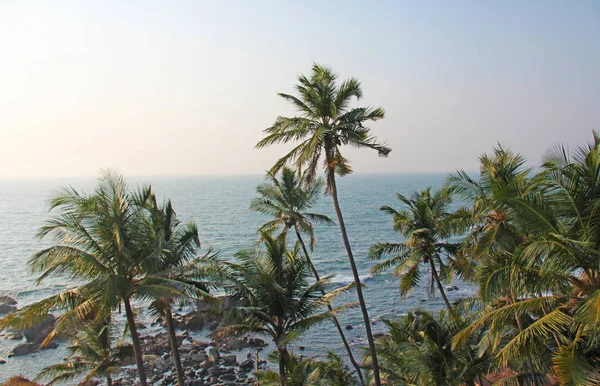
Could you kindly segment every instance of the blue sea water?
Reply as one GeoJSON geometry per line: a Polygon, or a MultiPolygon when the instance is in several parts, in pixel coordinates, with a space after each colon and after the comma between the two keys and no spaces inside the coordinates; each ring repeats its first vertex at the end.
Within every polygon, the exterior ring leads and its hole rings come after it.
{"type": "MultiPolygon", "coordinates": [[[[377,241],[401,241],[400,235],[393,233],[391,218],[378,210],[382,205],[401,206],[394,192],[405,194],[428,186],[439,187],[443,182],[445,174],[356,174],[338,179],[339,196],[348,233],[359,270],[366,286],[364,293],[375,333],[386,331],[382,319],[399,317],[415,307],[439,311],[444,305],[439,295],[429,299],[426,282],[406,298],[400,299],[397,287],[398,281],[388,273],[372,277],[368,271],[373,262],[367,259],[368,248],[377,241]]],[[[171,198],[180,220],[194,220],[199,228],[203,250],[214,249],[224,258],[230,258],[240,249],[252,247],[257,239],[256,230],[268,219],[248,209],[250,201],[255,195],[255,187],[264,181],[261,176],[225,176],[221,177],[157,177],[129,178],[131,187],[148,182],[160,197],[171,198]]],[[[23,306],[72,286],[68,279],[50,278],[36,286],[35,276],[29,274],[26,263],[35,252],[48,245],[49,240],[39,240],[34,236],[48,217],[48,201],[58,188],[67,185],[89,192],[96,186],[96,179],[74,178],[70,179],[22,180],[0,180],[0,294],[14,297],[23,306]]],[[[315,225],[317,242],[312,258],[320,274],[333,275],[332,282],[349,283],[352,277],[338,226],[315,225]]],[[[17,373],[32,378],[41,368],[61,361],[67,355],[66,344],[62,343],[58,349],[42,351],[28,356],[7,358],[8,352],[20,342],[7,340],[0,336],[0,358],[8,362],[0,366],[0,382],[17,373]]],[[[343,355],[343,349],[333,325],[323,324],[312,329],[294,344],[306,347],[301,354],[312,356],[322,355],[331,350],[343,355]]],[[[363,323],[359,308],[345,311],[339,318],[342,325],[352,325],[353,329],[345,331],[353,347],[366,345],[363,323]]],[[[448,293],[450,300],[475,295],[476,287],[455,280],[459,290],[448,293]]],[[[325,214],[336,220],[330,197],[324,195],[313,211],[325,214]]],[[[351,302],[356,300],[355,292],[342,295],[340,302],[351,302]]]]}

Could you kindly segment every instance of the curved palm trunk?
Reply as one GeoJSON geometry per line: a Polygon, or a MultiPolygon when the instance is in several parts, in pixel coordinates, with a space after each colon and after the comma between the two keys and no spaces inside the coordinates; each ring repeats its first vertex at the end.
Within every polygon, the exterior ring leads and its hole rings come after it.
{"type": "Polygon", "coordinates": [[[432,258],[428,258],[430,265],[430,266],[434,280],[435,281],[441,296],[449,313],[449,315],[453,316],[454,315],[454,311],[447,297],[443,288],[443,286],[440,280],[432,258]]]}
{"type": "MultiPolygon", "coordinates": [[[[365,382],[360,368],[353,355],[351,349],[343,331],[336,316],[332,314],[332,320],[337,329],[341,339],[348,354],[350,360],[358,375],[361,385],[365,386],[365,382]]],[[[297,236],[312,272],[316,280],[319,281],[320,277],[310,258],[310,256],[296,224],[295,223],[294,228],[297,236]]],[[[331,312],[333,309],[329,303],[328,308],[331,312]]],[[[325,296],[325,291],[321,288],[321,293],[325,296]]]]}
{"type": "Polygon", "coordinates": [[[278,352],[279,372],[280,382],[281,386],[287,386],[286,366],[286,362],[287,350],[285,347],[278,347],[278,352]]]}
{"type": "Polygon", "coordinates": [[[373,372],[375,386],[381,386],[377,356],[369,317],[362,291],[360,279],[349,241],[337,195],[337,188],[335,178],[335,172],[332,166],[329,166],[329,183],[330,193],[332,196],[334,207],[339,223],[345,248],[347,253],[356,287],[357,294],[364,321],[371,356],[372,360],[373,372]]]}
{"type": "Polygon", "coordinates": [[[170,343],[172,356],[174,365],[175,366],[178,384],[180,386],[184,386],[185,384],[183,371],[181,362],[180,355],[178,348],[176,335],[173,322],[171,307],[169,304],[166,309],[166,320],[170,343]]]}
{"type": "Polygon", "coordinates": [[[126,315],[134,350],[134,354],[138,371],[139,380],[141,386],[147,386],[146,376],[145,373],[141,347],[138,333],[129,298],[125,298],[124,300],[126,315]]]}

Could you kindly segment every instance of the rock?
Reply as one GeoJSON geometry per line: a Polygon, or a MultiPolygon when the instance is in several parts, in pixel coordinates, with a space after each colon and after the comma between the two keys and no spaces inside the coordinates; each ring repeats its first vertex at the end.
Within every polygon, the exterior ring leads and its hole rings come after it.
{"type": "Polygon", "coordinates": [[[198,349],[195,345],[191,344],[184,344],[186,345],[181,345],[179,348],[180,353],[185,354],[183,353],[188,353],[192,351],[197,351],[198,349]]]}
{"type": "Polygon", "coordinates": [[[259,338],[251,338],[249,339],[248,340],[248,344],[253,347],[263,347],[267,345],[264,340],[263,340],[259,338]]]}
{"type": "Polygon", "coordinates": [[[217,362],[220,358],[220,355],[219,350],[213,347],[209,349],[208,360],[209,362],[213,362],[213,363],[217,362]]]}
{"type": "Polygon", "coordinates": [[[0,303],[8,305],[16,305],[17,303],[18,302],[14,299],[8,296],[0,296],[0,303]]]}
{"type": "Polygon", "coordinates": [[[207,359],[206,355],[203,355],[198,353],[191,356],[190,359],[192,362],[197,364],[201,363],[207,359]]]}
{"type": "Polygon", "coordinates": [[[238,365],[236,355],[232,355],[226,355],[222,357],[223,360],[226,365],[235,366],[237,366],[238,365]]]}
{"type": "Polygon", "coordinates": [[[451,286],[447,286],[446,288],[446,291],[450,292],[459,290],[460,289],[456,286],[455,285],[451,286]]]}
{"type": "Polygon", "coordinates": [[[304,351],[306,347],[304,346],[300,346],[297,348],[301,351],[304,351]]]}
{"type": "Polygon", "coordinates": [[[353,328],[353,326],[351,325],[346,325],[345,328],[347,330],[352,330],[353,328]]]}
{"type": "Polygon", "coordinates": [[[6,364],[6,360],[0,359],[0,364],[6,364]]]}
{"type": "Polygon", "coordinates": [[[6,304],[0,304],[0,314],[7,314],[12,312],[16,310],[16,307],[12,305],[6,304]]]}
{"type": "Polygon", "coordinates": [[[185,328],[189,330],[196,331],[201,330],[204,326],[204,319],[201,315],[195,314],[190,318],[185,320],[184,325],[185,323],[185,328]]]}
{"type": "Polygon", "coordinates": [[[19,332],[11,332],[7,334],[6,338],[10,340],[22,340],[23,338],[23,334],[19,332]]]}
{"type": "Polygon", "coordinates": [[[31,327],[23,330],[23,334],[28,342],[35,343],[41,343],[48,335],[52,331],[56,318],[52,315],[47,315],[40,324],[31,327]]]}
{"type": "Polygon", "coordinates": [[[41,350],[54,349],[55,349],[60,345],[56,342],[54,341],[50,341],[46,346],[41,347],[41,350]]]}
{"type": "Polygon", "coordinates": [[[141,323],[137,323],[136,325],[137,329],[146,329],[147,327],[147,326],[141,323]]]}
{"type": "Polygon", "coordinates": [[[18,345],[13,349],[9,355],[9,357],[16,356],[21,356],[29,354],[33,352],[37,349],[37,345],[32,343],[23,343],[18,345]]]}
{"type": "Polygon", "coordinates": [[[240,369],[247,371],[254,369],[254,361],[251,359],[249,359],[244,361],[239,365],[240,369]]]}
{"type": "Polygon", "coordinates": [[[204,350],[207,348],[211,345],[210,342],[195,341],[195,340],[191,343],[199,350],[204,350]]]}
{"type": "Polygon", "coordinates": [[[421,298],[420,301],[423,302],[427,301],[429,299],[425,298],[421,298]]]}

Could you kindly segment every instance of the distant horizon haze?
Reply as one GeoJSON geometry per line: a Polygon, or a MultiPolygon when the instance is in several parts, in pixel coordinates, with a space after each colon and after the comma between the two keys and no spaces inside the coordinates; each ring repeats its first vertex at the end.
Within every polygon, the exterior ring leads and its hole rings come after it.
{"type": "Polygon", "coordinates": [[[600,2],[591,0],[572,2],[536,1],[471,2],[383,1],[366,4],[358,1],[252,2],[252,6],[241,0],[225,2],[183,0],[173,4],[153,0],[89,2],[40,0],[28,2],[9,0],[0,3],[0,179],[95,177],[102,168],[113,167],[128,176],[172,175],[189,176],[220,175],[260,175],[292,146],[278,144],[262,150],[253,148],[278,115],[292,116],[297,113],[277,92],[293,93],[298,74],[308,74],[314,61],[338,72],[340,81],[352,76],[361,80],[365,97],[353,105],[383,107],[387,118],[369,125],[374,136],[394,149],[388,158],[381,158],[373,151],[349,148],[343,149],[356,173],[446,173],[461,169],[476,172],[481,154],[489,153],[498,142],[525,156],[530,166],[538,166],[549,147],[561,143],[573,148],[591,141],[592,130],[600,128],[600,2]]]}

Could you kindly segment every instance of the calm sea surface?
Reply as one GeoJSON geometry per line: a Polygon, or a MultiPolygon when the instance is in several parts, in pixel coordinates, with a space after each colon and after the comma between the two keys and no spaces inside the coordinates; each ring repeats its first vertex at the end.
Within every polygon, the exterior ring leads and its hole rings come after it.
{"type": "MultiPolygon", "coordinates": [[[[394,192],[407,193],[430,186],[437,187],[443,183],[445,174],[410,174],[364,175],[357,174],[339,179],[338,187],[341,204],[357,264],[366,285],[364,292],[375,331],[385,331],[385,324],[377,320],[404,315],[410,308],[442,309],[443,303],[439,296],[422,302],[427,296],[426,284],[404,299],[399,299],[396,279],[389,274],[371,277],[368,270],[373,263],[366,258],[369,246],[378,241],[401,241],[400,236],[393,232],[390,217],[378,210],[382,205],[401,206],[394,192]]],[[[261,215],[249,211],[248,206],[255,193],[255,187],[264,181],[260,176],[228,176],[224,177],[164,177],[130,178],[129,183],[133,187],[143,182],[151,184],[159,196],[171,198],[180,219],[195,221],[199,228],[204,250],[211,248],[220,251],[222,257],[229,258],[239,249],[251,247],[257,238],[256,231],[267,219],[261,215]]],[[[95,188],[96,180],[75,178],[55,180],[0,180],[0,295],[8,295],[17,299],[20,307],[73,286],[68,281],[57,278],[47,279],[39,285],[35,285],[35,277],[29,274],[26,264],[31,255],[48,244],[34,237],[36,232],[48,217],[47,207],[55,189],[67,185],[90,192],[95,188]]],[[[337,226],[316,226],[317,243],[312,258],[318,270],[323,274],[334,275],[332,282],[347,283],[351,280],[351,273],[337,226]]],[[[42,367],[61,361],[67,355],[66,344],[62,342],[58,349],[45,351],[24,357],[7,358],[8,352],[20,342],[6,340],[0,336],[0,359],[6,359],[7,363],[0,366],[0,381],[17,374],[33,378],[42,367]]],[[[343,355],[343,348],[332,325],[324,324],[309,331],[296,345],[306,346],[303,355],[322,355],[331,349],[343,355]]],[[[366,345],[361,315],[358,309],[351,309],[340,316],[341,325],[353,325],[347,334],[354,346],[366,345]]],[[[331,199],[324,195],[315,210],[336,220],[331,199]]],[[[475,295],[475,287],[458,282],[459,291],[448,292],[450,299],[475,295]]],[[[356,301],[355,292],[343,296],[342,302],[356,301]]]]}

